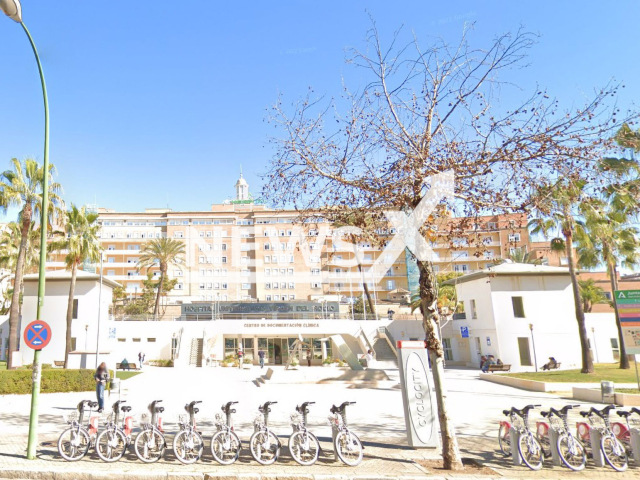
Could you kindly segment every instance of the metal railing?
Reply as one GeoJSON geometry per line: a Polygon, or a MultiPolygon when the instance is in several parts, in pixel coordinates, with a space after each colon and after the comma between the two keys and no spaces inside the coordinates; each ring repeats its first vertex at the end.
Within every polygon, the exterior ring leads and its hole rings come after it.
{"type": "Polygon", "coordinates": [[[249,314],[232,314],[218,313],[216,318],[212,318],[211,313],[205,314],[193,314],[177,316],[170,316],[166,315],[155,318],[154,315],[117,315],[114,319],[118,321],[221,321],[244,320],[300,320],[309,322],[323,320],[352,320],[365,321],[387,319],[387,315],[373,315],[372,313],[362,314],[355,313],[353,316],[349,311],[348,313],[329,313],[313,315],[298,313],[271,313],[249,314]]]}

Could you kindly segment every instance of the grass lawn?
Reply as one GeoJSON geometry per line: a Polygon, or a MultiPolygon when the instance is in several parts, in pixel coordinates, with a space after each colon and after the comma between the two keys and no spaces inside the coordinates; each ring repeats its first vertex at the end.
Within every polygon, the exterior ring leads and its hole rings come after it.
{"type": "Polygon", "coordinates": [[[622,370],[618,368],[618,364],[595,364],[595,373],[591,374],[582,374],[579,369],[573,370],[566,370],[546,372],[530,373],[521,373],[505,374],[508,376],[523,379],[550,382],[583,383],[597,383],[603,380],[612,381],[617,384],[620,383],[636,383],[636,375],[634,366],[627,370],[622,370]]]}
{"type": "Polygon", "coordinates": [[[640,390],[636,389],[615,389],[616,393],[637,394],[640,394],[640,390]]]}
{"type": "Polygon", "coordinates": [[[7,366],[6,361],[0,361],[0,370],[6,370],[7,366]]]}
{"type": "Polygon", "coordinates": [[[127,371],[117,371],[116,374],[116,378],[123,380],[125,380],[140,374],[143,372],[127,371]]]}

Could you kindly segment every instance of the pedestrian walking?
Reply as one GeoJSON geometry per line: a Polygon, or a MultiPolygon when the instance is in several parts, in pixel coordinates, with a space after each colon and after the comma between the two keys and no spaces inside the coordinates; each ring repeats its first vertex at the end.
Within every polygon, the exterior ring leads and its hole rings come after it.
{"type": "Polygon", "coordinates": [[[138,355],[139,363],[139,368],[142,369],[145,358],[145,356],[144,352],[140,351],[138,355]]]}
{"type": "Polygon", "coordinates": [[[240,344],[237,351],[238,363],[238,368],[242,368],[244,354],[242,346],[242,344],[240,344]]]}
{"type": "Polygon", "coordinates": [[[265,353],[263,349],[260,349],[258,353],[260,366],[261,370],[264,366],[265,358],[265,353]]]}
{"type": "Polygon", "coordinates": [[[307,353],[307,361],[309,368],[311,365],[311,352],[310,348],[307,348],[306,355],[307,353]]]}
{"type": "Polygon", "coordinates": [[[371,349],[369,349],[366,355],[366,360],[367,368],[371,368],[374,358],[373,353],[371,349]]]}
{"type": "Polygon", "coordinates": [[[393,316],[395,313],[390,307],[387,312],[388,318],[388,320],[393,320],[393,316]]]}
{"type": "Polygon", "coordinates": [[[98,367],[94,376],[96,383],[96,392],[99,409],[98,410],[99,413],[102,413],[104,409],[104,393],[107,381],[109,380],[109,373],[104,361],[98,367]]]}

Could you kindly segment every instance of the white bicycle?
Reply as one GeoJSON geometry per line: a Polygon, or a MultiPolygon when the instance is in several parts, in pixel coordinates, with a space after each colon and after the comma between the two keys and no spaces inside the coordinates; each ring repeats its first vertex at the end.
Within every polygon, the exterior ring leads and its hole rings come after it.
{"type": "Polygon", "coordinates": [[[319,442],[315,435],[308,431],[307,426],[307,416],[309,412],[307,406],[316,402],[305,402],[300,406],[296,406],[296,413],[291,415],[291,424],[293,428],[293,432],[289,439],[289,450],[295,461],[301,465],[307,466],[312,465],[316,462],[319,456],[320,448],[319,442]]]}
{"type": "Polygon", "coordinates": [[[334,451],[338,458],[344,463],[350,466],[357,466],[363,460],[363,447],[361,442],[357,435],[350,430],[348,426],[346,414],[346,407],[357,402],[344,402],[340,407],[332,406],[330,410],[332,414],[329,418],[329,422],[332,427],[334,435],[334,451]]]}
{"type": "Polygon", "coordinates": [[[281,443],[277,436],[269,429],[268,422],[269,413],[271,412],[270,405],[278,402],[267,402],[259,407],[259,413],[254,422],[254,432],[250,440],[250,450],[253,457],[256,461],[263,465],[270,465],[276,462],[279,456],[281,449],[281,443]]]}
{"type": "Polygon", "coordinates": [[[232,416],[237,411],[231,406],[239,402],[229,402],[222,406],[222,410],[226,417],[226,421],[217,413],[215,425],[218,431],[212,436],[211,443],[211,451],[214,458],[217,462],[223,465],[229,465],[234,463],[239,457],[241,449],[241,441],[235,432],[233,427],[232,416]]]}

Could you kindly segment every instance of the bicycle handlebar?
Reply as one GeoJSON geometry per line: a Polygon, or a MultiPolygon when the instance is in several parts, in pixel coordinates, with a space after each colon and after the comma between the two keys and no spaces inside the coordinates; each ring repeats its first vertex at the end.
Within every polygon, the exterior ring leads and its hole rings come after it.
{"type": "Polygon", "coordinates": [[[315,404],[315,402],[305,402],[300,406],[296,406],[296,411],[299,413],[308,413],[307,406],[315,404]]]}
{"type": "Polygon", "coordinates": [[[514,407],[511,408],[510,413],[513,413],[521,417],[523,417],[528,414],[530,410],[535,409],[533,408],[541,407],[541,405],[528,405],[521,409],[518,409],[514,407]]]}
{"type": "Polygon", "coordinates": [[[236,413],[236,411],[235,409],[231,409],[231,405],[239,403],[238,401],[233,401],[231,402],[226,403],[228,404],[223,404],[221,408],[223,412],[227,414],[232,413],[236,413]]]}

